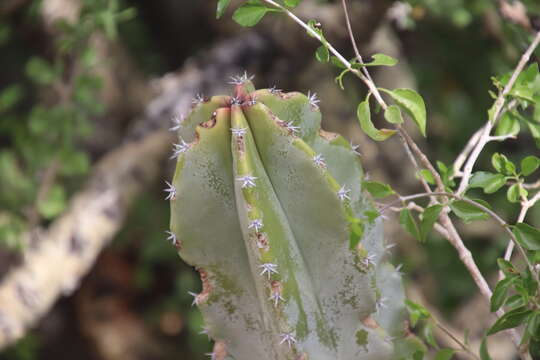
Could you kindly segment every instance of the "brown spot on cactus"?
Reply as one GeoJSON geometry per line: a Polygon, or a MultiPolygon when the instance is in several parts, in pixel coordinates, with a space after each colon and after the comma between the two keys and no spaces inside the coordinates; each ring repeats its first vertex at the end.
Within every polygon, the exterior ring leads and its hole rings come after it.
{"type": "Polygon", "coordinates": [[[332,141],[336,139],[338,136],[338,134],[332,132],[328,132],[321,129],[320,131],[319,129],[319,135],[324,138],[324,139],[328,141],[332,141]]]}
{"type": "Polygon", "coordinates": [[[203,303],[207,301],[210,295],[212,288],[212,286],[209,280],[208,273],[207,271],[201,268],[196,269],[199,273],[202,284],[202,291],[197,296],[197,304],[199,304],[203,303]]]}
{"type": "Polygon", "coordinates": [[[367,318],[362,319],[362,324],[369,328],[374,329],[379,328],[379,326],[375,320],[370,316],[366,317],[367,318]]]}

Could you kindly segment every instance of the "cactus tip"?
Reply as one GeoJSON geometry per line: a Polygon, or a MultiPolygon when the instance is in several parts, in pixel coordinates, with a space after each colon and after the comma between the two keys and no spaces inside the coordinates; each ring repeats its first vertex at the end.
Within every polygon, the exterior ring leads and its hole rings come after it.
{"type": "Polygon", "coordinates": [[[165,233],[169,236],[165,239],[170,242],[172,243],[170,244],[176,245],[177,243],[177,239],[176,234],[175,234],[171,231],[167,230],[169,231],[165,231],[165,233]]]}
{"type": "Polygon", "coordinates": [[[199,303],[198,294],[190,291],[188,291],[188,294],[192,296],[193,298],[193,300],[191,306],[198,305],[199,305],[199,303]]]}
{"type": "Polygon", "coordinates": [[[396,243],[392,243],[394,244],[389,244],[384,247],[384,251],[389,254],[391,254],[392,248],[394,248],[396,245],[396,243]]]}
{"type": "Polygon", "coordinates": [[[245,135],[247,131],[247,128],[232,128],[230,129],[234,137],[235,136],[240,137],[245,135]]]}
{"type": "Polygon", "coordinates": [[[254,187],[256,186],[255,181],[257,178],[257,177],[249,175],[243,175],[245,176],[240,176],[235,179],[240,182],[241,182],[241,188],[249,188],[254,187]]]}
{"type": "Polygon", "coordinates": [[[178,144],[173,144],[173,153],[170,159],[174,159],[178,157],[181,154],[185,152],[190,148],[190,144],[185,142],[183,139],[180,139],[180,143],[178,144]]]}
{"type": "Polygon", "coordinates": [[[278,281],[273,281],[271,285],[271,294],[268,300],[269,300],[273,302],[275,307],[277,307],[279,303],[279,301],[284,301],[284,299],[281,295],[281,283],[278,281]]]}
{"type": "Polygon", "coordinates": [[[284,334],[280,334],[281,340],[279,344],[281,345],[282,344],[287,343],[290,349],[292,345],[297,343],[297,341],[292,333],[282,333],[284,334]]]}
{"type": "Polygon", "coordinates": [[[300,128],[299,126],[294,126],[292,121],[290,121],[285,123],[285,127],[293,134],[297,134],[295,133],[299,132],[300,128]]]}
{"type": "Polygon", "coordinates": [[[251,81],[253,80],[255,76],[253,75],[249,75],[248,76],[247,71],[244,71],[243,75],[239,75],[233,76],[230,77],[231,81],[230,80],[229,84],[234,85],[241,85],[249,81],[251,81]]]}
{"type": "Polygon", "coordinates": [[[202,103],[206,101],[205,100],[204,96],[200,93],[199,93],[194,97],[196,98],[192,99],[192,104],[197,105],[202,103]]]}
{"type": "Polygon", "coordinates": [[[375,254],[368,254],[363,260],[362,258],[362,263],[365,267],[369,267],[371,265],[375,265],[375,254]]]}
{"type": "Polygon", "coordinates": [[[270,93],[275,94],[279,94],[283,91],[282,90],[277,88],[275,84],[274,86],[273,86],[269,89],[270,93]]]}
{"type": "Polygon", "coordinates": [[[167,181],[165,181],[168,187],[169,188],[163,190],[168,193],[166,197],[165,196],[165,200],[174,200],[176,197],[176,189],[172,184],[167,181]]]}
{"type": "Polygon", "coordinates": [[[379,314],[381,310],[385,308],[387,308],[386,301],[387,303],[387,298],[385,297],[381,297],[376,301],[375,305],[377,314],[378,312],[379,314]]]}
{"type": "Polygon", "coordinates": [[[359,149],[360,145],[356,145],[351,142],[350,141],[351,150],[352,150],[354,154],[361,156],[361,154],[358,149],[359,149]]]}
{"type": "Polygon", "coordinates": [[[324,157],[323,158],[322,154],[318,154],[313,157],[313,159],[314,163],[318,166],[323,168],[326,167],[326,163],[324,157]]]}
{"type": "Polygon", "coordinates": [[[318,98],[316,93],[311,93],[311,91],[308,91],[308,95],[307,95],[310,105],[314,107],[318,108],[318,103],[319,105],[320,101],[318,98]]]}
{"type": "Polygon", "coordinates": [[[243,103],[242,99],[239,97],[235,96],[231,98],[231,106],[234,105],[242,105],[243,103]]]}
{"type": "Polygon", "coordinates": [[[350,189],[346,189],[343,185],[337,193],[338,198],[342,201],[349,200],[350,200],[350,198],[349,194],[351,190],[350,189]]]}
{"type": "Polygon", "coordinates": [[[254,232],[259,232],[262,228],[264,226],[262,220],[263,219],[253,219],[248,226],[248,229],[253,229],[256,231],[254,232]]]}
{"type": "Polygon", "coordinates": [[[258,267],[263,269],[262,270],[260,274],[261,276],[265,274],[267,274],[269,280],[272,274],[273,273],[278,274],[277,268],[277,264],[269,263],[265,263],[261,265],[258,267]]]}
{"type": "Polygon", "coordinates": [[[179,130],[184,119],[184,116],[180,114],[177,114],[172,117],[171,121],[173,124],[173,126],[168,129],[171,131],[177,131],[179,130]]]}

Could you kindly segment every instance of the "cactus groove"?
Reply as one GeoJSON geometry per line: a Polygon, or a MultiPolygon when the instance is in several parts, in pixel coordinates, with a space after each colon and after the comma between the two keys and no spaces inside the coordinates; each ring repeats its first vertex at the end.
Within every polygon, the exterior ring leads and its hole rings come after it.
{"type": "Polygon", "coordinates": [[[173,181],[166,191],[171,204],[171,227],[169,237],[177,247],[181,258],[198,270],[203,284],[201,293],[194,295],[194,301],[203,313],[206,333],[217,342],[212,358],[242,360],[326,360],[343,359],[380,360],[400,358],[395,355],[396,341],[404,337],[404,299],[400,276],[388,262],[380,222],[359,221],[372,206],[360,189],[362,171],[354,148],[341,136],[320,130],[321,115],[315,97],[296,93],[283,93],[277,89],[254,90],[248,76],[235,78],[234,96],[197,97],[190,114],[178,124],[179,143],[174,145],[173,158],[178,159],[173,181]],[[355,224],[364,228],[360,239],[349,236],[355,224]]]}

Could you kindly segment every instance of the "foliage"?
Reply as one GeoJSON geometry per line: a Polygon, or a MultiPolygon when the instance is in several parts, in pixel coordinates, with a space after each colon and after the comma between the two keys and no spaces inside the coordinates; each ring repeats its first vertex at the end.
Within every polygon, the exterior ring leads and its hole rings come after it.
{"type": "MultiPolygon", "coordinates": [[[[91,118],[103,114],[104,109],[99,98],[103,80],[94,73],[97,63],[95,50],[90,41],[92,35],[103,30],[111,39],[117,36],[116,24],[134,17],[133,9],[120,9],[117,1],[84,1],[77,24],[72,24],[62,20],[56,24],[57,36],[55,40],[57,54],[53,59],[35,53],[26,57],[24,68],[25,79],[10,85],[0,91],[0,134],[8,144],[0,149],[0,186],[3,190],[0,194],[0,201],[3,205],[0,211],[0,245],[18,249],[26,244],[20,242],[22,233],[44,221],[51,221],[65,209],[69,195],[77,181],[88,172],[90,160],[88,153],[79,149],[79,141],[92,133],[91,118]]],[[[0,23],[0,46],[7,47],[13,46],[18,40],[8,23],[0,23]]],[[[36,8],[31,6],[28,16],[37,21],[36,8]]]]}

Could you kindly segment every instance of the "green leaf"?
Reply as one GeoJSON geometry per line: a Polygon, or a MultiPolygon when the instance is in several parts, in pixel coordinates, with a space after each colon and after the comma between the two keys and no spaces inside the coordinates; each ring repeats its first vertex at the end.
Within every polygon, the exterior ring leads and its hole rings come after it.
{"type": "Polygon", "coordinates": [[[38,202],[37,207],[38,211],[45,219],[49,219],[53,218],[61,213],[65,209],[66,205],[66,198],[64,190],[60,185],[53,185],[49,190],[44,200],[38,202]]]}
{"type": "Polygon", "coordinates": [[[18,84],[13,85],[9,86],[0,92],[0,113],[4,112],[10,109],[18,103],[22,99],[23,95],[23,90],[22,86],[18,84]]]}
{"type": "Polygon", "coordinates": [[[265,16],[267,12],[275,10],[271,9],[263,5],[257,0],[251,0],[241,6],[235,11],[233,15],[233,19],[240,25],[246,27],[250,27],[255,25],[265,16]]]}
{"type": "Polygon", "coordinates": [[[488,338],[484,337],[481,344],[480,351],[480,356],[481,360],[492,360],[492,359],[488,351],[487,343],[487,339],[488,338]]]}
{"type": "Polygon", "coordinates": [[[330,54],[328,48],[324,45],[322,45],[318,47],[315,54],[316,58],[319,62],[325,63],[329,61],[330,59],[330,54]]]}
{"type": "Polygon", "coordinates": [[[379,199],[377,198],[382,198],[395,194],[394,190],[392,189],[390,185],[374,181],[364,181],[363,180],[362,185],[374,198],[379,199]]]}
{"type": "Polygon", "coordinates": [[[519,272],[514,266],[512,263],[502,258],[498,258],[497,261],[498,266],[501,271],[508,277],[509,276],[513,276],[517,274],[519,274],[519,272]]]}
{"type": "Polygon", "coordinates": [[[469,187],[472,188],[482,188],[485,194],[489,194],[493,193],[497,191],[506,184],[506,179],[504,175],[487,172],[477,172],[471,177],[469,187]]]}
{"type": "Polygon", "coordinates": [[[424,101],[422,97],[415,91],[411,89],[407,89],[395,89],[391,91],[386,89],[380,89],[387,93],[395,100],[397,104],[409,114],[419,128],[423,136],[426,136],[426,109],[424,101]]]}
{"type": "Polygon", "coordinates": [[[427,238],[439,216],[441,211],[442,211],[443,207],[442,205],[433,205],[426,208],[422,215],[422,219],[420,225],[420,241],[425,242],[427,238]]]}
{"type": "Polygon", "coordinates": [[[394,124],[399,124],[403,123],[403,120],[400,109],[398,106],[394,105],[389,105],[386,109],[384,113],[384,116],[387,121],[394,124]]]}
{"type": "Polygon", "coordinates": [[[437,167],[441,175],[443,183],[446,187],[451,188],[455,186],[455,183],[453,179],[450,178],[453,176],[453,168],[448,169],[448,168],[443,162],[439,161],[437,161],[437,167]]]}
{"type": "Polygon", "coordinates": [[[85,152],[80,152],[71,150],[69,151],[64,151],[60,154],[61,166],[60,172],[64,175],[70,176],[79,175],[85,174],[88,170],[90,166],[90,162],[88,156],[85,152]]]}
{"type": "Polygon", "coordinates": [[[492,296],[490,300],[490,311],[493,312],[497,311],[500,307],[504,305],[504,303],[507,297],[508,290],[510,286],[515,281],[515,277],[507,277],[498,282],[493,292],[492,296]]]}
{"type": "Polygon", "coordinates": [[[439,346],[437,342],[433,333],[433,324],[430,322],[424,326],[423,331],[422,329],[423,336],[426,340],[427,343],[434,348],[438,348],[439,346]]]}
{"type": "Polygon", "coordinates": [[[299,5],[302,0],[284,0],[284,4],[288,7],[291,8],[293,8],[299,5]]]}
{"type": "Polygon", "coordinates": [[[216,12],[216,18],[218,19],[222,17],[229,5],[231,0],[218,0],[216,12]]]}
{"type": "Polygon", "coordinates": [[[362,64],[362,66],[393,66],[397,64],[398,60],[390,56],[383,54],[379,53],[372,55],[373,61],[370,61],[372,62],[362,64]]]}
{"type": "Polygon", "coordinates": [[[440,349],[435,356],[434,360],[450,360],[453,356],[455,352],[455,350],[451,349],[440,349]]]}
{"type": "Polygon", "coordinates": [[[536,338],[540,338],[540,310],[536,310],[528,319],[527,323],[526,330],[530,335],[531,337],[536,338]]]}
{"type": "Polygon", "coordinates": [[[432,173],[427,169],[422,169],[420,170],[419,171],[419,175],[430,184],[433,185],[435,184],[435,180],[432,173]]]}
{"type": "Polygon", "coordinates": [[[516,327],[522,324],[527,318],[532,311],[525,306],[509,311],[498,319],[488,331],[486,335],[491,335],[503,330],[516,327]]]}
{"type": "Polygon", "coordinates": [[[450,203],[450,207],[454,213],[466,223],[469,223],[473,221],[480,220],[487,220],[489,217],[489,215],[477,207],[470,203],[462,200],[457,200],[450,203]]]}
{"type": "Polygon", "coordinates": [[[38,57],[32,57],[26,64],[25,70],[28,77],[33,81],[39,84],[45,85],[52,83],[56,79],[57,75],[53,67],[49,62],[42,58],[38,57]]]}
{"type": "Polygon", "coordinates": [[[413,236],[415,238],[419,240],[421,239],[419,229],[416,221],[411,213],[409,209],[405,208],[401,210],[399,220],[400,224],[405,228],[407,232],[413,236]]]}
{"type": "Polygon", "coordinates": [[[9,40],[11,36],[11,27],[6,23],[0,23],[0,46],[1,46],[7,43],[9,40]]]}
{"type": "Polygon", "coordinates": [[[520,185],[517,183],[515,183],[508,188],[507,193],[507,200],[512,203],[516,203],[520,202],[520,185]]]}
{"type": "Polygon", "coordinates": [[[521,160],[521,172],[523,176],[527,176],[531,174],[537,170],[540,165],[540,158],[531,155],[526,157],[521,160]]]}
{"type": "Polygon", "coordinates": [[[330,62],[335,66],[340,69],[347,69],[339,59],[335,56],[331,56],[330,58],[330,62]]]}
{"type": "MultiPolygon", "coordinates": [[[[320,23],[315,20],[312,19],[307,22],[308,27],[314,32],[318,34],[319,36],[323,37],[323,32],[320,26],[320,23]]],[[[311,37],[317,38],[315,36],[309,32],[306,33],[311,37]]]]}
{"type": "Polygon", "coordinates": [[[415,327],[419,320],[422,320],[430,318],[431,316],[430,312],[423,306],[408,299],[407,300],[406,298],[405,303],[409,312],[410,318],[411,327],[415,327]]]}
{"type": "Polygon", "coordinates": [[[516,168],[513,162],[510,161],[506,156],[499,153],[495,153],[492,157],[492,165],[496,171],[505,175],[515,175],[516,173],[516,168]]]}
{"type": "Polygon", "coordinates": [[[498,123],[495,134],[497,136],[515,136],[519,134],[520,128],[519,119],[508,111],[503,114],[498,123]]]}
{"type": "Polygon", "coordinates": [[[361,127],[364,132],[375,141],[383,141],[394,135],[396,132],[395,130],[385,129],[380,130],[376,129],[371,120],[371,116],[369,102],[367,99],[359,104],[357,110],[357,117],[359,121],[361,127]]]}
{"type": "MultiPolygon", "coordinates": [[[[540,148],[540,123],[536,121],[527,120],[525,121],[534,140],[535,140],[535,144],[537,148],[540,148]]],[[[540,118],[540,106],[535,107],[535,115],[538,111],[538,115],[540,118]]]]}
{"type": "Polygon", "coordinates": [[[537,229],[527,224],[523,223],[518,223],[512,227],[512,231],[516,237],[518,241],[525,249],[533,251],[540,251],[540,230],[537,229]]]}

